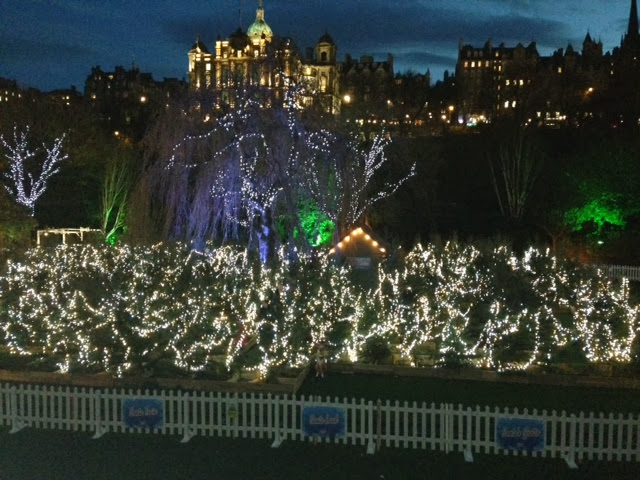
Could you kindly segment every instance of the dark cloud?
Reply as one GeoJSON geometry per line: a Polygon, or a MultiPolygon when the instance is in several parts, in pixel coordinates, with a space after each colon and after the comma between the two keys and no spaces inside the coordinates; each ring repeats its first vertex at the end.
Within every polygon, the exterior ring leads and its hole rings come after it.
{"type": "Polygon", "coordinates": [[[392,44],[422,42],[441,44],[447,43],[456,45],[460,37],[474,42],[485,41],[489,36],[501,42],[509,43],[534,39],[544,44],[565,43],[569,30],[567,24],[558,21],[520,16],[464,16],[459,10],[443,9],[431,11],[417,8],[412,12],[405,12],[406,16],[400,17],[398,12],[389,15],[385,22],[378,23],[374,32],[368,31],[363,35],[357,30],[349,27],[349,19],[339,15],[334,28],[339,32],[342,40],[355,45],[388,43],[392,44]]]}
{"type": "Polygon", "coordinates": [[[413,65],[429,65],[448,66],[455,65],[458,57],[452,56],[441,55],[420,51],[409,51],[407,52],[398,53],[394,55],[394,62],[399,63],[413,65]]]}
{"type": "MultiPolygon", "coordinates": [[[[385,58],[388,52],[394,55],[398,69],[412,68],[420,72],[430,68],[435,79],[445,68],[454,69],[459,39],[480,47],[490,36],[495,44],[504,43],[509,46],[536,41],[540,53],[544,55],[571,42],[578,48],[588,29],[594,37],[603,39],[605,51],[619,44],[620,37],[626,29],[630,0],[465,0],[265,0],[266,19],[276,34],[291,37],[300,48],[314,45],[326,29],[337,43],[340,59],[348,52],[355,57],[372,53],[378,58],[385,58]]],[[[129,63],[134,56],[141,68],[158,76],[183,76],[186,69],[186,54],[198,34],[211,49],[218,35],[226,39],[240,24],[245,30],[253,20],[258,0],[113,0],[106,2],[94,0],[0,0],[0,76],[25,75],[30,64],[33,71],[51,68],[55,70],[49,80],[33,85],[42,88],[55,88],[68,85],[69,81],[54,86],[54,76],[63,78],[65,70],[54,66],[65,64],[68,78],[84,79],[92,66],[98,64],[106,68],[129,63]]]]}
{"type": "Polygon", "coordinates": [[[44,39],[37,37],[33,39],[29,39],[14,37],[7,37],[0,34],[0,59],[10,61],[20,61],[33,62],[33,57],[36,53],[38,58],[68,58],[89,57],[97,54],[99,51],[84,44],[75,44],[52,41],[48,41],[44,39]]]}
{"type": "MultiPolygon", "coordinates": [[[[198,15],[191,18],[171,18],[164,22],[162,30],[166,35],[167,39],[178,44],[191,46],[198,35],[207,45],[212,44],[219,35],[223,38],[228,37],[237,27],[237,17],[233,19],[233,15],[219,16],[202,16],[198,15]]],[[[243,25],[245,31],[248,25],[243,25]]]]}
{"type": "MultiPolygon", "coordinates": [[[[309,14],[309,7],[303,2],[294,3],[280,2],[271,6],[267,12],[267,21],[276,33],[293,37],[300,47],[313,45],[326,28],[336,41],[342,54],[352,50],[362,51],[385,50],[386,45],[400,47],[417,43],[455,49],[460,38],[472,43],[484,43],[489,36],[498,42],[513,43],[534,41],[555,48],[563,46],[570,37],[568,24],[556,20],[520,15],[493,16],[490,11],[480,15],[467,15],[463,10],[441,7],[435,1],[430,7],[414,1],[404,3],[403,8],[396,8],[392,2],[371,1],[368,8],[363,8],[363,2],[355,0],[347,2],[316,2],[316,6],[322,8],[322,17],[328,25],[322,24],[317,15],[309,14]]],[[[191,18],[171,19],[166,23],[166,30],[169,38],[182,44],[192,42],[197,34],[205,41],[213,41],[218,34],[225,36],[232,32],[229,16],[212,16],[207,17],[195,16],[191,18]]],[[[243,27],[247,27],[252,19],[247,19],[243,27]]]]}

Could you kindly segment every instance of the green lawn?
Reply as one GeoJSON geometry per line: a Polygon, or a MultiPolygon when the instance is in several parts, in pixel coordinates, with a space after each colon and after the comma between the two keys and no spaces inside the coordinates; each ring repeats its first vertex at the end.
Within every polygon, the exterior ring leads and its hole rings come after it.
{"type": "Polygon", "coordinates": [[[568,413],[590,412],[640,413],[640,391],[636,390],[575,387],[562,387],[543,385],[533,385],[478,381],[382,375],[342,374],[329,372],[327,377],[318,381],[311,373],[300,390],[298,394],[344,397],[371,400],[382,400],[436,403],[452,403],[467,406],[525,408],[560,412],[565,409],[568,413]]]}
{"type": "Polygon", "coordinates": [[[530,479],[534,476],[541,479],[605,479],[628,480],[640,478],[640,463],[601,462],[581,463],[578,470],[569,470],[565,463],[558,459],[484,455],[477,455],[473,464],[465,463],[461,454],[385,449],[372,456],[366,455],[363,448],[338,445],[285,442],[279,449],[272,449],[267,440],[193,438],[188,444],[180,444],[179,437],[127,434],[108,434],[98,440],[91,440],[88,434],[27,429],[13,435],[0,431],[0,479],[5,480],[128,480],[187,479],[192,480],[259,479],[332,479],[439,479],[530,479]]]}

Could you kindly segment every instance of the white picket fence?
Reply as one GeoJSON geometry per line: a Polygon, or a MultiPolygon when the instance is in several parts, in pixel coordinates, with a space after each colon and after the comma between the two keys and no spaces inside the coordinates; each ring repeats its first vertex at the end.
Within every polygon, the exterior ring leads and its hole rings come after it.
{"type": "Polygon", "coordinates": [[[622,265],[615,265],[599,264],[593,266],[599,269],[607,276],[613,278],[626,278],[632,281],[640,281],[640,266],[622,265]]]}
{"type": "Polygon", "coordinates": [[[30,385],[2,384],[0,388],[0,424],[10,427],[13,434],[25,427],[90,432],[96,438],[110,432],[128,432],[181,435],[184,443],[194,435],[271,439],[275,447],[283,441],[309,441],[302,428],[302,408],[309,405],[342,408],[345,412],[345,435],[341,438],[324,438],[319,441],[365,446],[370,454],[380,447],[410,448],[450,452],[463,452],[468,461],[474,453],[493,454],[501,453],[564,458],[574,467],[576,459],[640,461],[640,416],[632,414],[568,415],[556,412],[464,407],[460,405],[377,402],[351,399],[301,397],[207,392],[108,390],[30,385]],[[505,416],[538,421],[544,425],[544,449],[532,452],[500,449],[496,436],[496,422],[505,416]],[[123,403],[132,399],[154,399],[162,405],[163,422],[161,428],[130,428],[124,422],[123,403]]]}

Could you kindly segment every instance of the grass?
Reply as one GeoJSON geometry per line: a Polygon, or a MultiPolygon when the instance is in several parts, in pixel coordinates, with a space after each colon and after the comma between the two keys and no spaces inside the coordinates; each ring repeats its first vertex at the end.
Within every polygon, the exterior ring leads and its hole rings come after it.
{"type": "MultiPolygon", "coordinates": [[[[259,479],[404,479],[487,479],[504,478],[529,480],[533,471],[538,479],[615,479],[628,480],[640,478],[640,462],[581,462],[578,470],[570,470],[561,459],[536,458],[508,455],[475,455],[473,464],[465,463],[462,454],[405,449],[384,448],[373,456],[365,455],[365,446],[357,446],[285,441],[279,449],[271,449],[269,439],[238,439],[195,437],[187,444],[180,444],[180,437],[145,434],[107,434],[98,440],[92,440],[90,432],[67,432],[27,428],[11,436],[5,428],[0,430],[0,480],[117,479],[126,480],[187,479],[192,480],[259,479]]],[[[324,380],[316,381],[310,375],[299,394],[408,401],[518,407],[523,408],[637,412],[640,406],[640,394],[631,390],[589,389],[411,377],[330,373],[324,380]]]]}
{"type": "Polygon", "coordinates": [[[374,401],[378,399],[404,402],[451,403],[467,406],[523,408],[533,409],[573,413],[633,413],[640,411],[640,394],[637,390],[517,384],[494,382],[380,375],[346,374],[332,374],[330,371],[327,377],[318,381],[313,375],[309,376],[298,392],[302,395],[317,395],[335,397],[361,398],[374,401]]]}
{"type": "Polygon", "coordinates": [[[384,449],[372,456],[365,454],[364,448],[340,445],[285,442],[279,449],[271,449],[268,440],[194,438],[187,444],[179,444],[179,437],[136,434],[108,434],[98,440],[91,440],[89,434],[25,429],[11,436],[5,430],[0,433],[0,479],[5,480],[112,480],[169,480],[284,479],[401,479],[405,480],[418,479],[530,479],[533,471],[538,479],[595,479],[610,478],[628,480],[640,478],[640,463],[584,462],[578,470],[570,470],[562,460],[494,455],[476,455],[473,463],[465,463],[462,454],[384,449]]]}

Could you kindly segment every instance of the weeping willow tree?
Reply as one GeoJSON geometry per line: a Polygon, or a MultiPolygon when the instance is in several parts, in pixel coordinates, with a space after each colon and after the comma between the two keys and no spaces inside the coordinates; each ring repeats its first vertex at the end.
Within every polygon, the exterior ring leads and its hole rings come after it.
{"type": "Polygon", "coordinates": [[[370,192],[371,180],[387,160],[384,154],[388,141],[380,137],[367,145],[360,145],[354,140],[319,127],[302,113],[298,106],[298,89],[290,88],[280,102],[263,91],[247,91],[238,97],[236,107],[212,120],[214,108],[200,97],[189,103],[176,106],[157,125],[145,142],[147,148],[146,169],[138,188],[138,195],[161,238],[187,240],[198,246],[211,239],[220,242],[245,242],[250,248],[258,250],[263,262],[269,262],[279,244],[306,249],[325,243],[339,227],[345,228],[356,223],[373,203],[393,193],[414,171],[397,182],[386,184],[376,192],[370,192]]]}

